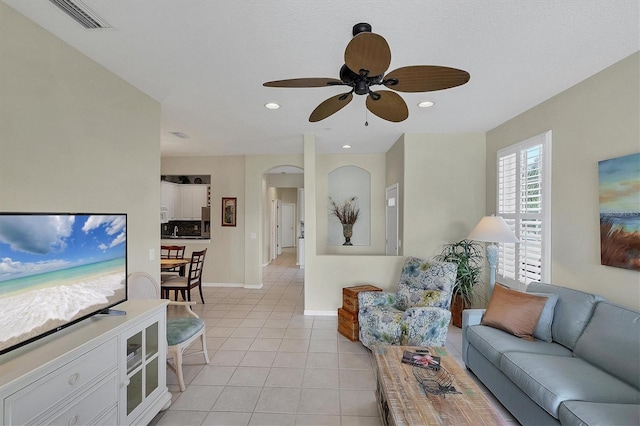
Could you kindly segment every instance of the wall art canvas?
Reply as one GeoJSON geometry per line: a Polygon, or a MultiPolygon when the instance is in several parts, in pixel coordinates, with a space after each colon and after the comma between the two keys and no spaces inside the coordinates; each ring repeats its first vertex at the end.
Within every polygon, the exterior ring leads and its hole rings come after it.
{"type": "Polygon", "coordinates": [[[640,271],[640,153],[628,155],[598,162],[599,181],[600,223],[601,255],[601,264],[616,267],[640,271]]]}

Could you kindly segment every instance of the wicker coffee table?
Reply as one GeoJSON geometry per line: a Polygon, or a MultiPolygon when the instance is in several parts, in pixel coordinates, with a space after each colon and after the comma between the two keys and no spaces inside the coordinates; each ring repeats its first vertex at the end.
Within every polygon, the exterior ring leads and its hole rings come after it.
{"type": "Polygon", "coordinates": [[[442,395],[425,393],[412,373],[412,366],[400,361],[405,350],[414,351],[417,347],[397,346],[382,346],[373,350],[376,367],[377,388],[376,393],[380,412],[384,425],[415,425],[498,425],[507,424],[503,417],[491,404],[478,386],[442,347],[429,348],[431,355],[441,356],[441,365],[455,377],[453,385],[459,393],[442,395]]]}

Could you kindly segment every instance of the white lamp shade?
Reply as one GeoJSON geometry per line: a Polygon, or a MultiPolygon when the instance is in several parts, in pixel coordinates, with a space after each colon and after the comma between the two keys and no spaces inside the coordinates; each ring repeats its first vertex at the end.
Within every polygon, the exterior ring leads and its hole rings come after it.
{"type": "Polygon", "coordinates": [[[508,226],[503,218],[499,216],[484,216],[472,231],[467,238],[470,240],[495,243],[516,243],[520,241],[518,239],[508,226]]]}

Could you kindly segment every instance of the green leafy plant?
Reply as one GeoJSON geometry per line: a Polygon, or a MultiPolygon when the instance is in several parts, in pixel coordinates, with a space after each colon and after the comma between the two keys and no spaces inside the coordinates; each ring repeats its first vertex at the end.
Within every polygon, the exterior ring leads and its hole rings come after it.
{"type": "Polygon", "coordinates": [[[483,247],[477,242],[465,239],[458,242],[444,245],[440,255],[435,256],[436,260],[454,263],[458,265],[456,281],[454,285],[453,296],[457,296],[461,298],[465,307],[471,307],[475,298],[474,288],[482,283],[483,247]]]}

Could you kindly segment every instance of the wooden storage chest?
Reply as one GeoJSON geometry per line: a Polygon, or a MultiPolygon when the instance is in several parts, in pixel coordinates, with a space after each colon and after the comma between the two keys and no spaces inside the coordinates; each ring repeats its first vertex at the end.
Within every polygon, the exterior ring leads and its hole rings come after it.
{"type": "Polygon", "coordinates": [[[347,338],[352,341],[359,341],[359,336],[358,309],[359,309],[358,298],[358,293],[365,291],[383,291],[379,288],[371,285],[362,284],[364,285],[343,288],[343,304],[342,308],[338,308],[338,332],[347,338]]]}
{"type": "Polygon", "coordinates": [[[342,308],[338,308],[338,332],[347,338],[352,341],[359,341],[359,326],[357,314],[352,313],[342,308]]]}
{"type": "Polygon", "coordinates": [[[349,287],[343,288],[343,309],[344,309],[352,313],[356,314],[356,320],[357,322],[358,304],[358,292],[383,291],[379,288],[371,285],[358,285],[360,286],[349,287]]]}

